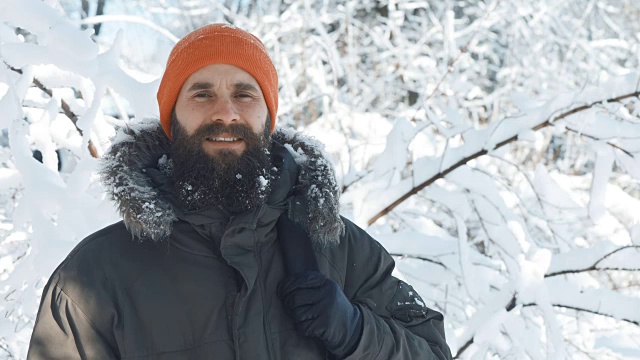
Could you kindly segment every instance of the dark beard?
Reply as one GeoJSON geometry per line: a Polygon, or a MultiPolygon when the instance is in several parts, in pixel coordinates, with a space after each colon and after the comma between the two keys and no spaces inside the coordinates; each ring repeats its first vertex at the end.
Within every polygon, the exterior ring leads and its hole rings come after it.
{"type": "Polygon", "coordinates": [[[171,175],[175,188],[175,199],[178,206],[187,211],[194,211],[216,207],[233,216],[259,207],[270,192],[273,175],[272,168],[270,133],[267,126],[262,134],[255,134],[248,126],[241,124],[232,124],[228,126],[217,123],[208,123],[198,128],[190,137],[174,116],[172,123],[172,133],[173,141],[171,153],[172,167],[171,175]],[[220,151],[214,156],[207,154],[202,147],[206,139],[223,133],[242,138],[246,146],[244,152],[238,155],[232,151],[220,151]]]}

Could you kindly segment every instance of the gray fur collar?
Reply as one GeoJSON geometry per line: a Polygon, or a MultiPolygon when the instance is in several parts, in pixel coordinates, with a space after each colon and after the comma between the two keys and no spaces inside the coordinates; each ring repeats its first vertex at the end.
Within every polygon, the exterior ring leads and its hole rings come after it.
{"type": "MultiPolygon", "coordinates": [[[[125,224],[131,233],[140,240],[149,239],[156,241],[166,240],[171,234],[173,222],[177,220],[172,205],[160,194],[160,190],[155,187],[146,169],[157,168],[161,170],[165,166],[171,144],[156,120],[125,127],[119,129],[111,147],[101,160],[99,173],[108,194],[116,204],[125,224]]],[[[290,206],[289,213],[290,217],[305,228],[315,244],[323,246],[337,243],[344,230],[344,225],[339,215],[339,190],[332,165],[323,153],[323,146],[314,139],[299,132],[277,127],[272,136],[274,140],[284,145],[293,156],[300,169],[296,185],[296,195],[289,202],[290,206]]]]}

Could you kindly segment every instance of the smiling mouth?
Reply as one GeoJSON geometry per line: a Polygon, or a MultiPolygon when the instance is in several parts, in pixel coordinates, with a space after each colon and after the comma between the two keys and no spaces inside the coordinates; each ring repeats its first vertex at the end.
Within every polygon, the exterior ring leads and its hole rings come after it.
{"type": "Polygon", "coordinates": [[[233,137],[207,137],[206,139],[207,141],[218,142],[233,142],[242,140],[241,138],[233,137]]]}

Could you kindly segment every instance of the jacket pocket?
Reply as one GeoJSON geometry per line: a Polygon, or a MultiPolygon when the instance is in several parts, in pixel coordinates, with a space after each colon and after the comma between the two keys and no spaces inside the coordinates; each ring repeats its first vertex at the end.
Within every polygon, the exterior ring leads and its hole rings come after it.
{"type": "Polygon", "coordinates": [[[391,301],[387,304],[386,309],[392,318],[407,324],[411,324],[415,321],[422,322],[428,317],[429,310],[420,296],[413,288],[412,286],[400,280],[391,301]]]}
{"type": "Polygon", "coordinates": [[[271,336],[272,343],[276,360],[326,360],[330,359],[329,354],[319,341],[299,335],[295,329],[291,329],[273,333],[271,336]]]}

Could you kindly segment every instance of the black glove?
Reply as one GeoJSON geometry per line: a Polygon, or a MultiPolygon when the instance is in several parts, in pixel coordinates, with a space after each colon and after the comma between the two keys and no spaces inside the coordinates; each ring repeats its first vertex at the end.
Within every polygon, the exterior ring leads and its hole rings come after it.
{"type": "Polygon", "coordinates": [[[326,348],[338,358],[343,358],[351,354],[356,349],[363,331],[362,314],[358,307],[352,304],[340,288],[338,284],[321,273],[316,271],[306,271],[290,277],[281,282],[278,287],[278,295],[283,303],[284,309],[293,320],[297,331],[306,336],[318,338],[324,342],[326,348]]]}

